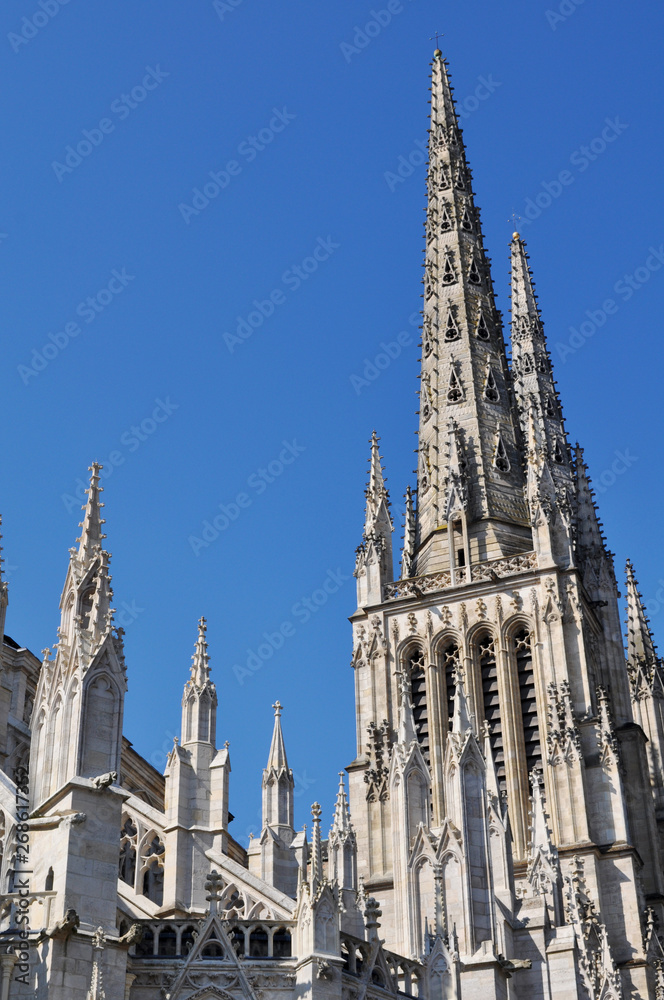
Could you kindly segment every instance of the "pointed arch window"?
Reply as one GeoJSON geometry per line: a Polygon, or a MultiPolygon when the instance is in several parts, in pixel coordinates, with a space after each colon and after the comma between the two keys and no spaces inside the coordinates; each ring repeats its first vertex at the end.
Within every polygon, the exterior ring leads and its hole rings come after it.
{"type": "Polygon", "coordinates": [[[511,467],[505,446],[501,435],[499,434],[496,444],[493,462],[495,468],[502,473],[508,473],[511,467]]]}
{"type": "Polygon", "coordinates": [[[445,340],[449,342],[460,338],[460,331],[456,321],[452,305],[450,304],[448,308],[445,333],[445,340]]]}
{"type": "Polygon", "coordinates": [[[456,170],[455,175],[455,187],[459,190],[466,191],[466,184],[463,167],[459,165],[456,170]]]}
{"type": "Polygon", "coordinates": [[[544,405],[544,411],[546,416],[552,418],[556,416],[555,407],[552,398],[546,395],[544,405]]]}
{"type": "Polygon", "coordinates": [[[499,402],[500,398],[500,394],[497,385],[493,369],[489,366],[487,373],[483,395],[486,400],[493,403],[499,402]]]}
{"type": "Polygon", "coordinates": [[[450,403],[457,403],[462,401],[464,397],[463,390],[458,376],[455,367],[451,366],[447,395],[447,401],[450,403]]]}
{"type": "Polygon", "coordinates": [[[560,441],[556,439],[555,443],[553,456],[554,460],[557,464],[564,464],[564,455],[562,446],[560,441]]]}
{"type": "Polygon", "coordinates": [[[473,232],[473,225],[471,217],[469,212],[468,207],[465,207],[461,220],[461,226],[465,231],[469,232],[473,232]]]}
{"type": "Polygon", "coordinates": [[[520,697],[525,753],[525,760],[527,775],[534,770],[542,771],[542,758],[533,665],[531,634],[524,627],[513,636],[513,654],[515,658],[520,697]]]}
{"type": "Polygon", "coordinates": [[[483,312],[480,312],[477,328],[476,332],[479,339],[485,340],[489,340],[490,336],[489,328],[485,317],[483,312]]]}
{"type": "Polygon", "coordinates": [[[486,634],[478,638],[476,648],[481,679],[484,715],[489,727],[489,741],[495,765],[500,790],[504,793],[506,789],[506,778],[502,723],[499,698],[497,668],[494,641],[491,634],[486,634]]]}
{"type": "Polygon", "coordinates": [[[133,887],[135,883],[137,850],[137,828],[131,817],[125,815],[121,833],[121,841],[119,863],[119,878],[126,883],[133,887]]]}
{"type": "Polygon", "coordinates": [[[473,257],[469,270],[468,275],[470,282],[476,285],[481,285],[481,275],[476,261],[473,257]]]}
{"type": "Polygon", "coordinates": [[[449,173],[447,167],[443,164],[441,164],[438,171],[438,186],[440,190],[444,190],[449,189],[450,185],[450,180],[449,173]]]}
{"type": "Polygon", "coordinates": [[[155,835],[149,844],[144,859],[145,864],[143,875],[142,894],[160,906],[163,904],[164,871],[163,871],[165,848],[159,837],[155,835]]]}
{"type": "Polygon", "coordinates": [[[443,202],[443,207],[440,220],[440,230],[444,232],[452,229],[452,220],[449,213],[447,204],[443,202]]]}
{"type": "Polygon", "coordinates": [[[90,617],[93,605],[95,591],[95,587],[89,587],[82,595],[79,602],[79,614],[81,622],[81,626],[83,630],[87,630],[89,626],[90,617]]]}
{"type": "Polygon", "coordinates": [[[457,277],[454,265],[452,252],[448,251],[446,254],[442,278],[442,283],[445,285],[450,285],[456,283],[457,277]]]}
{"type": "Polygon", "coordinates": [[[408,661],[408,672],[411,690],[411,700],[417,736],[425,759],[429,761],[429,735],[428,712],[426,689],[425,659],[423,650],[418,647],[411,652],[408,661]]]}

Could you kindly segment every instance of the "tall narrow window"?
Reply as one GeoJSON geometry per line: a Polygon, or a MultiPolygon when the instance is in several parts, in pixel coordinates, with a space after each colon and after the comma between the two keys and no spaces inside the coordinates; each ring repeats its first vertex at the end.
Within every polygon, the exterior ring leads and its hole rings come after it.
{"type": "Polygon", "coordinates": [[[424,654],[421,649],[416,649],[409,658],[409,670],[411,689],[411,696],[416,730],[419,742],[425,759],[429,761],[429,737],[428,716],[426,696],[426,679],[424,654]]]}
{"type": "Polygon", "coordinates": [[[540,771],[542,767],[542,759],[532,656],[531,636],[526,629],[522,629],[515,635],[513,640],[520,696],[527,772],[529,775],[533,769],[540,771]]]}
{"type": "Polygon", "coordinates": [[[485,635],[478,642],[479,663],[482,683],[484,714],[490,730],[490,744],[501,792],[505,793],[506,787],[505,766],[502,725],[499,700],[496,659],[493,639],[489,635],[485,635]]]}
{"type": "Polygon", "coordinates": [[[133,886],[135,881],[136,863],[137,854],[136,850],[137,836],[137,829],[130,816],[126,816],[121,831],[121,842],[119,864],[119,878],[126,883],[133,886]]]}
{"type": "Polygon", "coordinates": [[[454,709],[454,704],[456,685],[456,675],[460,665],[459,646],[452,641],[444,650],[442,657],[442,661],[445,683],[447,715],[447,728],[451,730],[453,721],[454,709]]]}

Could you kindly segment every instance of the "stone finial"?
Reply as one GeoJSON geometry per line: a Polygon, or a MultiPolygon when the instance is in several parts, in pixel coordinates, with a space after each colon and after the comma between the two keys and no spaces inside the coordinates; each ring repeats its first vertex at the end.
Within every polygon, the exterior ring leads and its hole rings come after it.
{"type": "Polygon", "coordinates": [[[312,895],[315,895],[323,880],[322,850],[321,839],[321,818],[322,810],[319,803],[315,802],[311,808],[311,812],[313,820],[311,856],[310,887],[312,895]]]}
{"type": "Polygon", "coordinates": [[[378,930],[381,926],[378,918],[383,915],[378,902],[374,897],[370,897],[366,902],[364,912],[365,924],[368,942],[374,942],[378,941],[378,930]]]}
{"type": "Polygon", "coordinates": [[[205,887],[207,894],[205,898],[210,904],[210,914],[218,914],[218,904],[222,897],[222,891],[224,883],[224,879],[216,870],[212,870],[206,878],[205,887]]]}

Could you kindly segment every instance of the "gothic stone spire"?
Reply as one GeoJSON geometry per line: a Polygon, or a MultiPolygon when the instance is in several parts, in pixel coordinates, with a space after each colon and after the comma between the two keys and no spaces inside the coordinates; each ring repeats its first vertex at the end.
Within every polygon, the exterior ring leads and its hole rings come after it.
{"type": "Polygon", "coordinates": [[[496,309],[489,260],[484,251],[483,239],[445,61],[437,53],[433,59],[427,207],[418,461],[418,520],[416,566],[417,575],[447,567],[452,549],[441,535],[448,530],[446,498],[450,473],[445,467],[450,418],[457,422],[459,441],[468,464],[469,495],[467,520],[471,554],[481,551],[486,559],[532,547],[523,493],[523,476],[509,391],[509,376],[499,314],[496,309]]]}

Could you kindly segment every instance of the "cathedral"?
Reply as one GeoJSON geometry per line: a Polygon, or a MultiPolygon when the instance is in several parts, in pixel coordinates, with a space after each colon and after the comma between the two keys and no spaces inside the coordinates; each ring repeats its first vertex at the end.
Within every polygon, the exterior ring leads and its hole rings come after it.
{"type": "Polygon", "coordinates": [[[232,837],[230,746],[217,738],[217,697],[203,618],[199,621],[189,677],[183,669],[182,722],[162,775],[139,755],[123,733],[123,704],[132,667],[124,662],[123,630],[115,625],[98,464],[93,464],[79,539],[69,553],[55,652],[39,657],[5,633],[8,585],[0,582],[0,847],[1,853],[0,1000],[387,1000],[664,1000],[664,677],[631,563],[626,564],[626,649],[613,559],[604,539],[582,450],[568,440],[525,245],[517,232],[511,240],[511,350],[508,358],[446,62],[437,49],[432,62],[416,486],[406,490],[404,545],[395,574],[392,544],[394,523],[375,432],[371,441],[363,536],[356,554],[357,608],[351,616],[357,735],[355,759],[343,761],[333,816],[312,805],[309,832],[294,830],[294,788],[278,701],[262,778],[262,830],[245,848],[232,837]]]}

